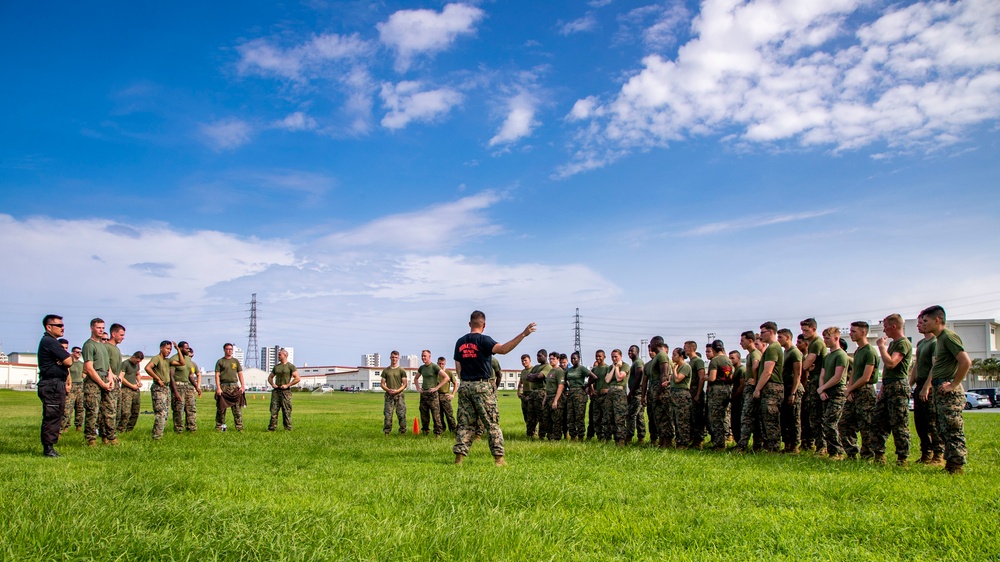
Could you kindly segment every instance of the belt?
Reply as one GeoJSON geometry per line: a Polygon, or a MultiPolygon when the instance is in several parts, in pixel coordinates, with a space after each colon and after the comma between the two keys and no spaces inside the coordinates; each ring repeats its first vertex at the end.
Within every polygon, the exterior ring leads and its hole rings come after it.
{"type": "MultiPolygon", "coordinates": [[[[231,382],[224,382],[220,383],[220,386],[239,386],[239,383],[235,382],[229,383],[231,382]]],[[[179,383],[182,384],[187,384],[185,383],[179,383]]]]}
{"type": "Polygon", "coordinates": [[[772,377],[771,379],[770,377],[766,384],[773,384],[784,385],[783,381],[780,381],[776,380],[772,377]]]}
{"type": "Polygon", "coordinates": [[[710,386],[731,386],[733,382],[729,381],[709,381],[708,384],[710,386]]]}

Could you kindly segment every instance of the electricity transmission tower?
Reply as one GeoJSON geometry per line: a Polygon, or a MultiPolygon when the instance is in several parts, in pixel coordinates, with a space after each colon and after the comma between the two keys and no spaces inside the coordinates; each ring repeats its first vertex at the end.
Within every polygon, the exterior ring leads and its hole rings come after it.
{"type": "Polygon", "coordinates": [[[574,343],[574,349],[577,353],[582,355],[581,340],[581,326],[579,308],[576,308],[575,318],[574,343]]]}
{"type": "Polygon", "coordinates": [[[257,304],[256,293],[253,293],[249,312],[249,334],[247,352],[244,358],[244,367],[249,368],[259,368],[259,355],[257,335],[257,304]]]}

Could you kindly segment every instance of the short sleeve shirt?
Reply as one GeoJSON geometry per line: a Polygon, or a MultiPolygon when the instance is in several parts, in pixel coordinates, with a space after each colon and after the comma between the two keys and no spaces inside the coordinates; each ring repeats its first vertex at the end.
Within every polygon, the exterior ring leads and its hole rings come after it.
{"type": "Polygon", "coordinates": [[[122,370],[125,380],[132,384],[137,384],[138,380],[139,364],[134,363],[130,360],[125,360],[122,365],[122,370]]]}
{"type": "Polygon", "coordinates": [[[736,385],[746,377],[746,370],[745,365],[741,364],[734,368],[733,377],[733,384],[736,385]]]}
{"type": "Polygon", "coordinates": [[[294,364],[288,362],[283,364],[281,363],[276,364],[272,369],[272,373],[274,376],[274,383],[275,387],[289,384],[293,378],[293,374],[297,370],[294,364]]]}
{"type": "MultiPolygon", "coordinates": [[[[619,372],[623,372],[625,375],[621,381],[617,381],[617,377],[613,376],[610,383],[607,383],[608,387],[627,387],[630,380],[630,368],[628,364],[623,361],[619,368],[619,372]]],[[[613,372],[613,364],[609,366],[609,372],[613,372]]]]}
{"type": "Polygon", "coordinates": [[[447,383],[441,386],[439,390],[439,394],[447,394],[451,393],[452,389],[451,387],[456,383],[456,376],[454,370],[443,370],[442,373],[450,379],[450,383],[447,383]]]}
{"type": "Polygon", "coordinates": [[[453,358],[462,366],[459,374],[461,381],[490,381],[494,376],[492,364],[493,350],[497,343],[492,337],[480,333],[469,333],[458,339],[456,343],[453,358]]]}
{"type": "Polygon", "coordinates": [[[549,371],[546,379],[545,386],[546,393],[548,398],[554,398],[559,386],[565,383],[565,372],[560,368],[554,368],[549,371]]]}
{"type": "Polygon", "coordinates": [[[84,344],[82,350],[82,357],[85,362],[92,362],[94,369],[101,378],[105,378],[108,374],[109,364],[108,350],[106,345],[102,342],[96,342],[89,338],[84,344]]]}
{"type": "Polygon", "coordinates": [[[932,336],[929,338],[924,338],[918,342],[916,355],[917,365],[917,371],[915,377],[916,382],[923,384],[930,375],[932,369],[933,359],[936,349],[936,337],[932,336]]]}
{"type": "MultiPolygon", "coordinates": [[[[691,366],[691,376],[697,379],[699,376],[699,371],[706,370],[706,376],[707,372],[704,360],[695,354],[694,358],[690,359],[687,363],[691,366]]],[[[696,380],[692,383],[697,387],[700,381],[696,380]]]]}
{"type": "Polygon", "coordinates": [[[628,380],[628,387],[629,395],[633,395],[637,392],[641,392],[640,386],[645,365],[644,361],[640,358],[636,358],[636,359],[630,368],[630,372],[628,380]]]}
{"type": "Polygon", "coordinates": [[[122,365],[122,355],[118,346],[111,343],[106,343],[109,360],[109,372],[116,375],[121,373],[122,365]]]}
{"type": "Polygon", "coordinates": [[[803,359],[802,353],[794,345],[784,352],[782,372],[782,380],[786,387],[790,387],[794,379],[794,367],[795,363],[801,363],[803,359]]]}
{"type": "Polygon", "coordinates": [[[828,353],[824,361],[824,365],[825,375],[821,381],[821,384],[824,384],[835,376],[837,367],[843,367],[844,371],[838,385],[839,387],[843,387],[846,383],[847,377],[847,369],[849,365],[849,358],[842,348],[828,353]]]}
{"type": "Polygon", "coordinates": [[[934,381],[945,382],[952,380],[957,370],[958,364],[958,356],[961,352],[965,351],[963,343],[959,336],[950,330],[944,329],[937,338],[931,374],[934,381]]]}
{"type": "Polygon", "coordinates": [[[862,377],[867,366],[872,365],[872,374],[867,384],[876,384],[878,377],[879,357],[871,344],[867,344],[855,350],[854,359],[854,366],[852,384],[862,377]]]}
{"type": "MultiPolygon", "coordinates": [[[[531,370],[531,374],[536,374],[548,375],[551,369],[550,365],[546,363],[534,366],[531,370]]],[[[533,391],[538,390],[544,390],[546,387],[545,379],[528,382],[528,388],[533,391]]]]}
{"type": "Polygon", "coordinates": [[[417,370],[421,377],[421,386],[424,391],[430,390],[437,386],[440,381],[440,375],[441,369],[434,363],[421,365],[417,370]]]}
{"type": "Polygon", "coordinates": [[[814,375],[818,375],[825,364],[825,359],[828,353],[828,349],[821,337],[817,335],[809,344],[807,350],[807,354],[815,354],[816,358],[813,364],[813,369],[809,372],[814,375]]]}
{"type": "Polygon", "coordinates": [[[908,378],[913,360],[913,347],[911,342],[905,337],[900,338],[892,341],[887,348],[887,354],[890,358],[895,353],[899,353],[902,358],[898,364],[894,367],[890,368],[886,365],[883,371],[883,381],[898,380],[903,380],[908,378]]]}
{"type": "Polygon", "coordinates": [[[80,361],[75,361],[69,368],[71,379],[74,384],[78,384],[83,382],[83,371],[84,363],[81,359],[80,361]]]}
{"type": "Polygon", "coordinates": [[[749,352],[745,366],[745,372],[747,377],[756,380],[757,374],[753,369],[753,362],[758,360],[758,369],[760,368],[761,360],[761,354],[758,350],[754,349],[753,351],[749,352]]]}
{"type": "Polygon", "coordinates": [[[169,358],[171,365],[171,378],[175,384],[190,384],[189,374],[191,373],[191,369],[190,358],[184,356],[185,363],[181,366],[173,365],[172,363],[180,360],[178,353],[169,358]]]}
{"type": "Polygon", "coordinates": [[[40,380],[55,380],[64,381],[69,373],[69,368],[59,363],[70,357],[70,353],[65,350],[55,337],[46,332],[42,337],[39,343],[38,352],[37,356],[40,376],[40,380]]]}
{"type": "Polygon", "coordinates": [[[725,354],[717,354],[709,363],[708,372],[715,371],[716,375],[715,384],[731,383],[733,378],[733,368],[731,360],[725,354]]]}
{"type": "Polygon", "coordinates": [[[671,376],[669,387],[672,388],[683,388],[688,389],[691,385],[691,381],[694,374],[693,369],[690,363],[685,363],[676,368],[678,375],[683,375],[684,379],[679,382],[676,381],[676,377],[671,376]]]}
{"type": "Polygon", "coordinates": [[[610,369],[610,365],[606,364],[601,364],[593,368],[592,372],[596,379],[594,383],[594,388],[596,391],[600,391],[609,387],[609,385],[606,381],[606,376],[610,369]]]}
{"type": "Polygon", "coordinates": [[[773,361],[775,364],[771,373],[769,380],[779,383],[783,383],[784,351],[778,343],[772,342],[765,349],[763,356],[758,365],[758,375],[762,375],[765,368],[765,363],[773,361]]]}
{"type": "Polygon", "coordinates": [[[672,382],[673,363],[665,351],[660,351],[653,357],[647,365],[650,370],[648,375],[649,381],[654,381],[658,385],[668,381],[672,382]],[[661,364],[666,364],[666,375],[661,372],[661,364]],[[666,381],[662,378],[665,376],[669,377],[666,381]]]}
{"type": "MultiPolygon", "coordinates": [[[[152,365],[152,369],[163,383],[165,387],[169,382],[170,371],[171,371],[168,358],[164,358],[161,354],[157,354],[149,361],[149,365],[152,365]]],[[[155,379],[152,384],[156,385],[155,379]]]]}
{"type": "Polygon", "coordinates": [[[394,390],[399,388],[402,384],[402,382],[406,375],[406,373],[404,369],[400,367],[387,367],[382,372],[381,377],[385,379],[383,387],[384,390],[394,390]]]}
{"type": "Polygon", "coordinates": [[[238,373],[242,372],[242,367],[238,359],[234,357],[228,359],[224,357],[218,360],[215,367],[215,372],[219,373],[219,384],[234,384],[239,382],[238,373]]]}
{"type": "Polygon", "coordinates": [[[565,381],[567,388],[585,388],[592,373],[589,368],[581,365],[576,367],[571,367],[565,371],[565,381]]]}

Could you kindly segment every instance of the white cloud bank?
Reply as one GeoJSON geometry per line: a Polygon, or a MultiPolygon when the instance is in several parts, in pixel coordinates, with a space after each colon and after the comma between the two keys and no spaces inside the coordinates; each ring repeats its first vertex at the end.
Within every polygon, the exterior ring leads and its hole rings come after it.
{"type": "Polygon", "coordinates": [[[377,25],[380,41],[397,52],[396,69],[400,71],[407,71],[416,55],[429,55],[448,49],[460,36],[475,34],[477,24],[486,15],[480,8],[460,3],[452,3],[445,5],[441,12],[426,9],[408,10],[400,10],[392,14],[387,21],[377,25]]]}
{"type": "Polygon", "coordinates": [[[741,143],[793,142],[803,146],[828,146],[843,151],[881,143],[893,150],[927,149],[960,140],[970,127],[1000,117],[1000,6],[989,0],[966,0],[955,2],[921,2],[902,7],[892,4],[876,21],[858,26],[851,17],[870,4],[861,0],[833,0],[826,2],[803,2],[799,0],[755,0],[748,2],[705,0],[691,27],[692,40],[681,46],[673,61],[655,53],[642,59],[643,69],[630,78],[615,96],[603,100],[592,96],[578,101],[567,119],[580,122],[573,159],[556,173],[563,177],[605,165],[632,150],[660,146],[692,136],[721,133],[741,143]]]}
{"type": "Polygon", "coordinates": [[[397,84],[386,83],[382,85],[380,96],[388,111],[380,123],[388,129],[402,129],[412,122],[428,122],[433,121],[445,115],[454,107],[460,104],[463,98],[462,94],[457,91],[447,87],[429,90],[425,90],[420,82],[414,81],[404,81],[397,84]]]}
{"type": "Polygon", "coordinates": [[[508,100],[508,111],[507,116],[497,133],[489,141],[489,147],[509,144],[530,135],[538,124],[535,118],[538,101],[535,97],[526,92],[521,92],[508,100]]]}
{"type": "Polygon", "coordinates": [[[199,129],[203,139],[209,146],[218,151],[233,150],[247,143],[252,139],[253,127],[245,121],[235,118],[230,118],[202,124],[199,129]]]}

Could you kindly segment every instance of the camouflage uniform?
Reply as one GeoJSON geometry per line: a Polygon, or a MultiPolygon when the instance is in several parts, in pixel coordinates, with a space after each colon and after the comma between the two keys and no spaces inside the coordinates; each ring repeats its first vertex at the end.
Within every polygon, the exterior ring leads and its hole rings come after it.
{"type": "Polygon", "coordinates": [[[132,431],[136,425],[140,411],[140,392],[126,387],[122,387],[119,397],[119,405],[117,421],[117,432],[123,432],[132,431]]]}
{"type": "Polygon", "coordinates": [[[270,419],[268,429],[270,431],[276,431],[279,411],[281,412],[282,421],[284,429],[290,431],[292,430],[292,422],[291,418],[292,410],[292,393],[290,389],[284,389],[274,388],[271,393],[270,408],[270,419]]]}
{"type": "Polygon", "coordinates": [[[527,396],[527,409],[528,417],[526,422],[527,434],[530,437],[535,435],[537,427],[539,438],[545,438],[544,425],[542,422],[544,418],[544,408],[546,393],[544,389],[532,390],[527,396]]]}
{"type": "Polygon", "coordinates": [[[669,410],[669,415],[672,419],[672,425],[671,429],[674,433],[676,438],[676,445],[679,447],[685,447],[691,445],[691,439],[694,434],[691,427],[693,398],[689,388],[672,388],[665,391],[669,398],[670,405],[669,410]]]}
{"type": "Polygon", "coordinates": [[[706,399],[708,411],[708,420],[711,427],[712,443],[714,447],[723,448],[730,431],[729,407],[731,396],[732,385],[724,383],[715,384],[710,382],[708,388],[706,399]]]}
{"type": "MultiPolygon", "coordinates": [[[[583,438],[586,431],[584,425],[584,421],[588,403],[586,389],[582,388],[566,388],[561,399],[565,404],[564,406],[567,411],[568,425],[567,430],[571,438],[583,438]]],[[[595,401],[591,400],[591,413],[593,413],[595,401]]]]}
{"type": "Polygon", "coordinates": [[[496,393],[491,383],[486,381],[463,381],[459,389],[458,420],[458,430],[456,436],[456,443],[452,451],[457,455],[467,455],[473,439],[473,426],[477,420],[481,420],[487,427],[487,431],[490,449],[494,457],[504,456],[504,439],[499,423],[496,393]]]}
{"type": "Polygon", "coordinates": [[[914,406],[913,414],[915,427],[920,441],[921,453],[944,454],[944,444],[937,432],[936,414],[933,404],[934,396],[930,396],[927,401],[922,401],[919,395],[924,382],[918,382],[912,395],[914,406]]]}
{"type": "MultiPolygon", "coordinates": [[[[84,430],[85,438],[89,441],[95,441],[99,432],[103,439],[112,440],[116,439],[116,421],[117,407],[114,391],[105,391],[89,377],[84,383],[84,403],[85,417],[84,430]]],[[[101,379],[107,382],[106,376],[101,379]]]]}
{"type": "Polygon", "coordinates": [[[962,411],[966,404],[964,386],[960,384],[945,395],[939,392],[940,382],[935,380],[932,387],[932,394],[933,412],[937,433],[944,447],[944,457],[949,465],[965,466],[967,455],[967,451],[964,433],[964,420],[962,416],[962,411]]]}
{"type": "MultiPolygon", "coordinates": [[[[659,417],[657,410],[662,407],[669,407],[669,403],[662,403],[657,399],[659,391],[659,381],[651,378],[647,382],[646,403],[647,416],[649,423],[649,439],[651,443],[658,441],[659,435],[659,417]]],[[[671,435],[671,441],[674,436],[671,435]]]]}
{"type": "Polygon", "coordinates": [[[186,429],[193,432],[197,430],[197,408],[196,403],[197,393],[193,385],[186,383],[175,383],[174,389],[170,394],[174,429],[175,433],[181,433],[186,429]],[[181,397],[179,401],[174,394],[174,392],[181,397]]]}
{"type": "Polygon", "coordinates": [[[384,392],[384,408],[383,412],[384,416],[383,432],[388,435],[392,430],[392,419],[393,411],[395,411],[399,425],[399,434],[406,434],[406,406],[404,392],[393,395],[384,392]]]}
{"type": "Polygon", "coordinates": [[[646,433],[646,423],[644,411],[638,391],[628,397],[628,410],[626,418],[625,440],[630,441],[634,435],[639,440],[644,440],[646,433]]]}
{"type": "Polygon", "coordinates": [[[444,429],[440,413],[439,393],[436,391],[431,392],[420,392],[419,408],[421,429],[425,433],[428,431],[431,420],[433,420],[433,430],[435,435],[439,435],[443,433],[444,429]]]}
{"type": "Polygon", "coordinates": [[[547,394],[543,406],[544,412],[541,425],[540,435],[547,435],[548,440],[561,440],[563,436],[563,429],[562,424],[564,413],[566,409],[565,391],[556,409],[552,410],[552,403],[555,399],[555,395],[549,396],[547,394]]]}
{"type": "Polygon", "coordinates": [[[872,438],[870,431],[872,417],[875,407],[876,394],[873,385],[865,384],[854,390],[852,400],[845,400],[838,427],[842,446],[847,455],[853,457],[859,454],[863,458],[872,458],[874,454],[871,448],[872,438]],[[857,443],[857,435],[860,431],[861,437],[861,443],[860,452],[857,443]]]}
{"type": "Polygon", "coordinates": [[[838,425],[845,402],[845,398],[843,387],[837,386],[826,389],[828,399],[823,401],[822,420],[822,431],[828,454],[832,456],[845,453],[841,445],[838,429],[838,425]]]}
{"type": "Polygon", "coordinates": [[[602,426],[609,435],[609,439],[613,437],[617,442],[624,442],[626,437],[626,419],[628,412],[628,408],[625,388],[620,386],[611,386],[606,397],[604,408],[604,418],[602,421],[602,426]]]}
{"type": "Polygon", "coordinates": [[[589,400],[590,404],[587,428],[586,429],[586,438],[589,439],[597,435],[600,439],[604,433],[600,429],[601,421],[603,417],[603,406],[606,398],[606,394],[595,393],[589,400]]]}
{"type": "Polygon", "coordinates": [[[170,388],[157,385],[154,383],[150,390],[154,415],[154,422],[152,430],[152,438],[155,440],[162,438],[167,418],[170,401],[170,388]]]}
{"type": "Polygon", "coordinates": [[[808,419],[812,441],[804,443],[807,448],[814,448],[818,452],[823,450],[826,446],[823,429],[823,418],[825,403],[818,394],[820,373],[818,369],[813,371],[813,375],[809,379],[806,391],[804,406],[808,414],[808,419]]]}
{"type": "Polygon", "coordinates": [[[446,423],[448,430],[453,433],[457,432],[457,425],[452,404],[452,399],[446,394],[439,394],[439,407],[442,419],[446,423]]]}
{"type": "Polygon", "coordinates": [[[759,406],[764,448],[772,452],[776,452],[780,449],[781,439],[780,411],[784,396],[783,384],[772,380],[766,383],[761,391],[759,406]]]}
{"type": "MultiPolygon", "coordinates": [[[[680,442],[681,436],[676,431],[676,427],[673,403],[673,396],[672,389],[663,389],[658,383],[650,400],[656,403],[655,412],[656,417],[655,422],[657,429],[658,441],[666,444],[670,444],[674,442],[675,438],[680,442]]],[[[687,411],[688,417],[690,414],[690,410],[688,407],[687,411]]],[[[689,436],[688,434],[684,441],[688,440],[689,436]]],[[[686,391],[687,393],[687,389],[678,389],[686,391]]]]}
{"type": "Polygon", "coordinates": [[[688,425],[690,433],[690,442],[699,446],[704,443],[707,433],[707,415],[706,392],[697,393],[699,398],[695,399],[697,389],[702,384],[698,378],[698,373],[693,371],[691,385],[688,390],[691,397],[690,418],[688,425]]]}
{"type": "Polygon", "coordinates": [[[793,391],[789,383],[784,388],[784,398],[781,405],[781,437],[787,447],[794,448],[800,445],[802,429],[801,422],[802,417],[801,408],[805,391],[801,384],[793,391]],[[787,397],[794,395],[794,400],[793,404],[787,404],[787,397]]]}
{"type": "Polygon", "coordinates": [[[740,435],[738,445],[741,449],[745,449],[749,444],[752,436],[754,440],[754,447],[758,448],[759,442],[763,443],[763,437],[760,426],[760,400],[753,398],[755,388],[748,383],[744,389],[740,435]]]}
{"type": "Polygon", "coordinates": [[[79,383],[73,383],[71,391],[67,395],[65,412],[63,417],[61,430],[65,432],[69,428],[71,419],[75,413],[74,425],[78,430],[82,427],[85,415],[83,391],[83,382],[79,383]]]}
{"type": "Polygon", "coordinates": [[[893,436],[897,458],[903,460],[908,459],[910,446],[910,438],[908,416],[908,407],[909,387],[905,379],[884,380],[881,392],[881,397],[876,400],[873,414],[871,431],[872,439],[871,451],[877,455],[884,455],[886,451],[886,442],[891,432],[893,436]]]}

